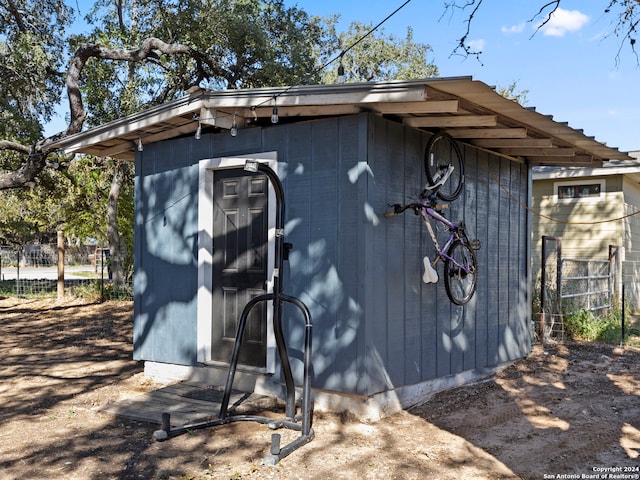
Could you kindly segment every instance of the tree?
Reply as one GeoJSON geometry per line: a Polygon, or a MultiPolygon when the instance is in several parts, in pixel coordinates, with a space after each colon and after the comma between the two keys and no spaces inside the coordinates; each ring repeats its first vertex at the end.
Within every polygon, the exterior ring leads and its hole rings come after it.
{"type": "MultiPolygon", "coordinates": [[[[635,47],[640,19],[640,2],[636,0],[607,0],[603,13],[614,16],[615,20],[614,26],[610,34],[620,38],[620,46],[615,58],[617,61],[623,48],[627,44],[636,57],[636,61],[640,63],[635,47]]],[[[444,14],[457,10],[468,11],[466,22],[466,31],[459,40],[453,53],[462,53],[463,55],[479,57],[482,52],[474,50],[467,42],[475,15],[480,9],[485,0],[444,1],[445,9],[444,14]]],[[[560,8],[562,0],[547,0],[537,3],[538,7],[534,7],[533,14],[529,22],[539,21],[538,30],[550,21],[553,14],[560,8]],[[538,8],[537,13],[534,8],[538,8]]]]}
{"type": "Polygon", "coordinates": [[[352,22],[346,32],[338,34],[334,28],[339,17],[335,16],[326,20],[330,39],[328,51],[321,53],[320,58],[328,64],[335,52],[339,52],[340,62],[333,62],[331,69],[327,69],[322,78],[322,83],[336,83],[338,79],[338,69],[341,65],[344,70],[344,81],[366,82],[375,80],[410,79],[434,77],[438,75],[438,70],[436,66],[428,61],[428,55],[431,50],[429,45],[418,43],[413,40],[413,31],[409,27],[404,40],[391,35],[386,36],[383,29],[373,31],[372,25],[367,25],[357,22],[352,22]]]}
{"type": "Polygon", "coordinates": [[[525,107],[528,102],[527,98],[528,90],[515,91],[517,87],[517,83],[518,82],[514,81],[507,86],[500,86],[496,89],[497,93],[506,98],[514,101],[525,107]]]}
{"type": "Polygon", "coordinates": [[[126,99],[136,99],[135,109],[165,101],[181,94],[191,86],[203,84],[232,88],[293,83],[315,71],[313,51],[319,30],[318,22],[297,8],[285,8],[281,0],[251,0],[235,1],[213,0],[178,2],[167,0],[100,0],[88,20],[103,19],[104,27],[87,36],[79,36],[70,41],[74,49],[65,75],[58,70],[64,60],[59,54],[63,49],[65,27],[69,25],[71,10],[57,0],[10,0],[7,5],[0,5],[1,35],[0,52],[3,56],[3,89],[9,106],[3,118],[15,126],[0,139],[1,164],[0,189],[18,188],[32,184],[35,177],[45,168],[55,140],[81,131],[86,121],[90,124],[102,122],[125,113],[126,99]],[[70,111],[69,124],[64,131],[49,138],[39,138],[43,123],[51,117],[57,96],[54,92],[65,82],[70,111]],[[111,105],[105,96],[92,98],[87,81],[93,80],[117,86],[122,71],[130,72],[130,68],[138,69],[135,84],[125,81],[128,94],[119,98],[118,106],[111,105]],[[90,75],[84,72],[95,60],[101,64],[90,75]],[[84,92],[90,105],[103,107],[96,110],[85,109],[84,92]],[[161,35],[170,41],[163,41],[156,35],[161,35]],[[23,71],[33,80],[25,80],[23,71]],[[116,63],[125,67],[115,68],[116,63]]]}
{"type": "MultiPolygon", "coordinates": [[[[0,39],[0,53],[4,54],[6,67],[2,71],[9,81],[2,83],[9,86],[3,97],[16,108],[3,110],[5,123],[15,126],[14,130],[3,132],[0,142],[0,190],[41,186],[36,180],[46,170],[47,160],[56,155],[51,146],[56,139],[81,131],[85,124],[96,125],[165,101],[180,95],[191,86],[205,83],[210,86],[232,88],[279,84],[298,81],[300,76],[314,70],[315,35],[321,32],[303,11],[285,8],[283,2],[254,0],[232,1],[215,0],[179,2],[167,0],[100,0],[87,18],[98,25],[91,33],[70,38],[72,50],[66,74],[58,72],[63,62],[62,51],[64,26],[68,26],[71,10],[55,0],[35,4],[32,0],[11,0],[4,11],[0,5],[0,19],[4,34],[0,39]],[[51,117],[55,88],[60,88],[64,79],[70,108],[69,124],[64,131],[50,138],[41,138],[42,124],[51,117]],[[29,83],[18,77],[25,70],[33,80],[29,83]],[[30,73],[39,64],[41,78],[30,73]],[[167,37],[171,42],[160,40],[157,35],[167,37]],[[57,30],[48,26],[60,24],[57,30]],[[180,32],[179,38],[171,32],[180,32]],[[40,113],[28,115],[33,110],[40,113]]],[[[119,251],[121,245],[118,208],[125,181],[131,178],[130,166],[111,161],[113,168],[102,172],[111,177],[106,213],[108,238],[112,253],[114,280],[118,283],[124,278],[119,251]]]]}

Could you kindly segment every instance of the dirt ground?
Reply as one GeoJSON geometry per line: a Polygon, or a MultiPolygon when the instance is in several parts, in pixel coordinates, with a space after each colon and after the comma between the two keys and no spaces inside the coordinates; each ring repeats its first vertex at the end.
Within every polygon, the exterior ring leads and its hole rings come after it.
{"type": "Polygon", "coordinates": [[[261,459],[269,454],[271,432],[264,425],[246,422],[192,432],[163,442],[153,441],[152,433],[159,425],[131,421],[101,412],[100,407],[160,387],[142,376],[140,364],[131,360],[132,304],[109,302],[101,305],[47,300],[0,298],[0,470],[2,479],[326,479],[459,479],[640,478],[640,350],[578,344],[536,347],[530,357],[479,383],[438,394],[422,405],[368,425],[349,418],[317,412],[314,416],[315,439],[274,466],[261,465],[261,459]]]}

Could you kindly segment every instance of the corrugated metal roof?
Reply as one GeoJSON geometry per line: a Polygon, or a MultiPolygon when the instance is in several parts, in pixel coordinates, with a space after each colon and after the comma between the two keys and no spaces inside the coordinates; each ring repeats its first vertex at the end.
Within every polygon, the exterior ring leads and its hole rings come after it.
{"type": "Polygon", "coordinates": [[[352,114],[368,111],[422,130],[431,131],[445,130],[459,140],[498,154],[520,159],[534,165],[601,166],[603,161],[631,159],[627,154],[587,136],[583,132],[503,97],[486,84],[468,77],[456,77],[419,80],[213,91],[196,88],[187,96],[60,140],[55,146],[67,151],[132,160],[139,143],[146,144],[195,133],[199,124],[206,129],[230,129],[234,121],[239,129],[271,125],[272,108],[277,107],[280,122],[294,122],[323,117],[352,114]]]}

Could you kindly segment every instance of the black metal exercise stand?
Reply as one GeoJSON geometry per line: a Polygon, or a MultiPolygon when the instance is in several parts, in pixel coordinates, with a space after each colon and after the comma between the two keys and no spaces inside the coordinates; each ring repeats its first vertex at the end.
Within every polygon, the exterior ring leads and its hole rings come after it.
{"type": "Polygon", "coordinates": [[[298,299],[283,293],[282,278],[284,254],[284,193],[281,182],[274,171],[268,166],[257,161],[247,160],[244,170],[252,172],[262,172],[269,178],[275,190],[277,203],[276,220],[275,262],[273,293],[265,294],[253,298],[245,306],[240,317],[225,388],[218,419],[184,426],[171,429],[169,413],[162,414],[162,429],[153,433],[156,440],[164,440],[190,431],[242,421],[252,421],[265,424],[272,430],[286,428],[301,432],[300,436],[289,444],[280,447],[280,434],[272,434],[270,454],[262,460],[264,464],[275,465],[283,458],[312,440],[314,436],[312,428],[311,371],[312,329],[310,312],[306,305],[298,299]],[[228,407],[239,356],[241,343],[249,313],[254,306],[261,302],[265,302],[273,300],[273,322],[275,338],[285,383],[286,396],[285,419],[276,419],[252,415],[228,415],[228,407]],[[282,328],[282,307],[284,302],[294,305],[302,312],[305,322],[303,387],[301,403],[301,415],[296,416],[295,386],[282,328]]]}

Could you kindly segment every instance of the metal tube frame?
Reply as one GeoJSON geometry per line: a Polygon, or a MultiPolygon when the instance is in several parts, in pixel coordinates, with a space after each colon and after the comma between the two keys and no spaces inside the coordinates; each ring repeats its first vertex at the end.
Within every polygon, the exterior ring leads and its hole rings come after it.
{"type": "Polygon", "coordinates": [[[275,259],[273,292],[255,297],[248,302],[243,309],[240,318],[218,419],[170,429],[170,414],[163,414],[161,430],[154,433],[155,439],[162,440],[194,430],[217,426],[242,421],[250,421],[266,424],[272,430],[285,428],[302,432],[299,438],[280,448],[280,435],[272,434],[271,454],[263,459],[264,464],[275,465],[283,458],[312,440],[314,436],[312,425],[313,406],[311,396],[312,354],[312,327],[310,311],[301,300],[283,293],[282,277],[284,257],[284,222],[285,212],[284,191],[277,175],[268,165],[254,161],[248,160],[244,168],[247,171],[264,173],[269,179],[275,190],[277,207],[276,214],[275,259]],[[277,420],[272,418],[252,415],[228,415],[228,408],[239,357],[241,343],[249,313],[254,306],[261,302],[265,302],[273,300],[273,314],[274,334],[285,384],[286,400],[285,419],[277,420]],[[282,307],[285,302],[293,305],[301,311],[305,321],[303,386],[300,417],[296,415],[295,394],[295,386],[285,340],[282,328],[282,307]]]}

